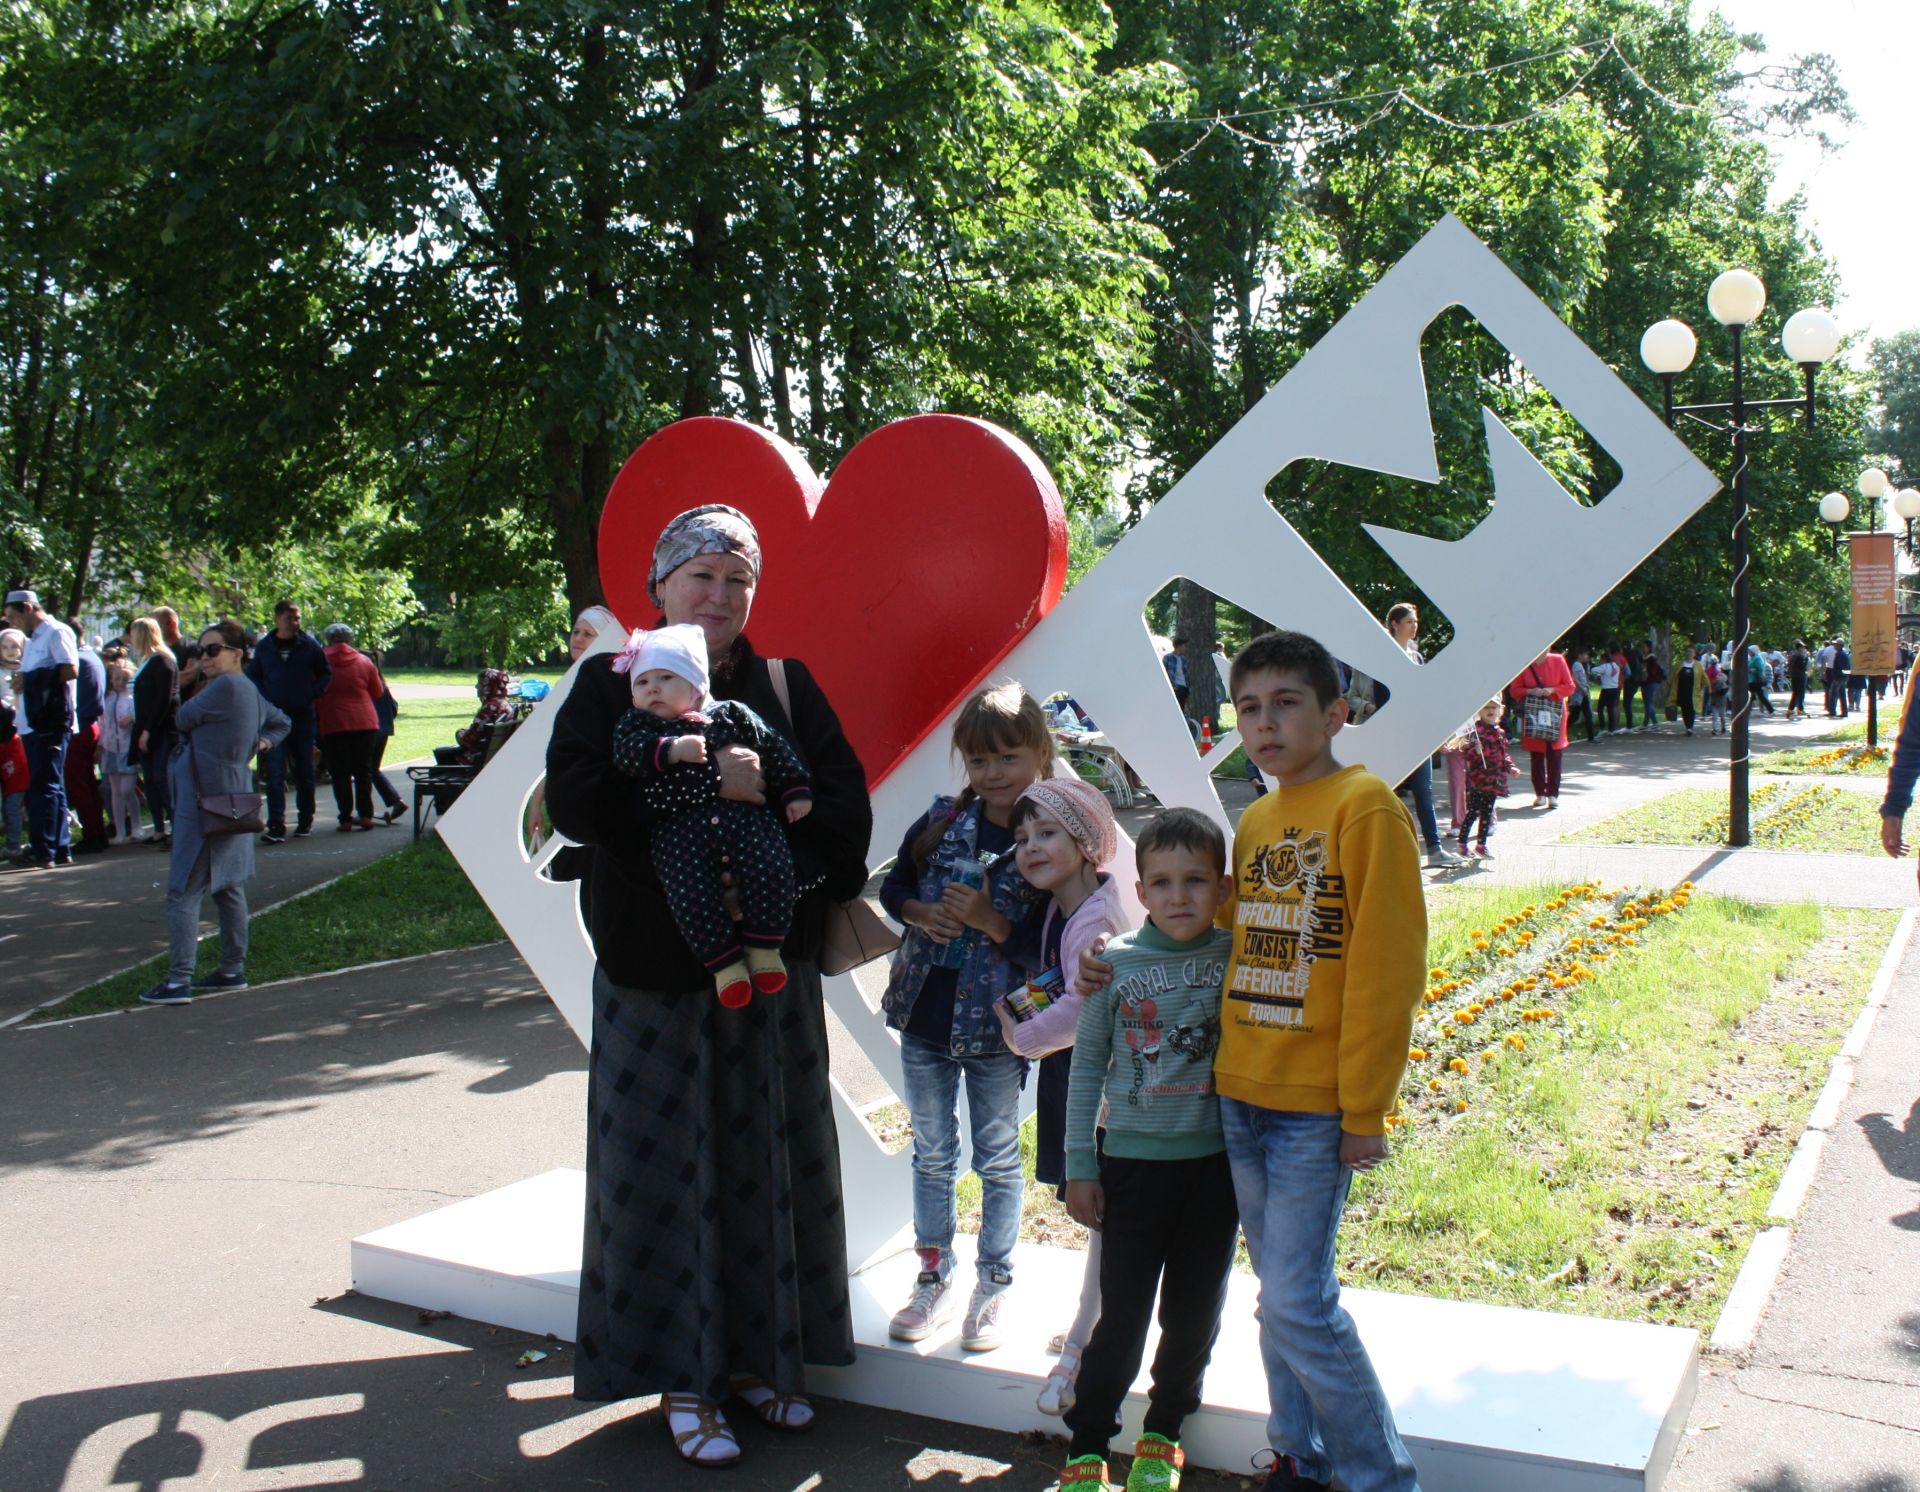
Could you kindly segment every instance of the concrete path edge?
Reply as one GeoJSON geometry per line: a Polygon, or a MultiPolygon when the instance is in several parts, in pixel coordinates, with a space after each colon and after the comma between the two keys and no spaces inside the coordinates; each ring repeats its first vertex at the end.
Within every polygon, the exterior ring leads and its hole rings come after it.
{"type": "Polygon", "coordinates": [[[1786,1267],[1793,1239],[1792,1227],[1816,1178],[1830,1128],[1838,1116],[1855,1078],[1855,1061],[1861,1055],[1877,1015],[1885,1005],[1920,916],[1920,907],[1904,911],[1889,941],[1860,1012],[1831,1063],[1828,1076],[1766,1213],[1780,1224],[1763,1230],[1752,1242],[1711,1333],[1708,1348],[1715,1355],[1738,1359],[1750,1354],[1771,1296],[1786,1267]]]}

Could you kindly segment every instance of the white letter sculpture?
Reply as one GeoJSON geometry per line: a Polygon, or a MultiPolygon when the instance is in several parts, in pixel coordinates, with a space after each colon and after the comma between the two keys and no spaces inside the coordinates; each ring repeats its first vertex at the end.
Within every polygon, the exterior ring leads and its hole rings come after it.
{"type": "MultiPolygon", "coordinates": [[[[1279,625],[1312,633],[1343,661],[1390,685],[1389,706],[1341,735],[1341,755],[1396,783],[1711,498],[1720,485],[1661,421],[1455,217],[1434,227],[1028,634],[992,672],[1022,682],[1038,696],[1068,688],[1163,802],[1193,805],[1227,822],[1203,759],[1196,755],[1142,616],[1147,600],[1180,576],[1279,625]],[[1369,526],[1369,531],[1453,623],[1454,641],[1418,668],[1264,495],[1273,477],[1296,460],[1316,459],[1431,484],[1440,479],[1420,350],[1426,326],[1452,305],[1464,306],[1585,428],[1622,470],[1620,484],[1592,507],[1575,500],[1489,411],[1484,412],[1496,496],[1491,512],[1463,539],[1448,541],[1369,526]]],[[[583,1043],[590,1039],[592,954],[581,925],[574,886],[540,879],[517,829],[528,797],[542,773],[551,722],[573,679],[571,671],[445,817],[441,834],[583,1043]]],[[[887,1154],[835,1082],[850,1260],[858,1264],[888,1250],[911,1221],[909,1152],[887,1154]]],[[[884,856],[935,793],[955,786],[945,721],[874,790],[875,847],[884,856]]],[[[897,1041],[850,976],[827,980],[827,1001],[896,1093],[900,1091],[897,1041]]],[[[596,652],[620,643],[603,633],[596,652]]]]}

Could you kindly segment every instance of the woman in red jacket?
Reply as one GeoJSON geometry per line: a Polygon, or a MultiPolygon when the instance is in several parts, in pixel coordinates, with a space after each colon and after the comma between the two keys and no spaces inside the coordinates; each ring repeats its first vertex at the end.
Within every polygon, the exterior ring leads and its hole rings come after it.
{"type": "Polygon", "coordinates": [[[1544,652],[1508,686],[1507,694],[1520,714],[1522,744],[1530,754],[1532,780],[1536,796],[1532,807],[1557,808],[1561,775],[1561,760],[1568,743],[1565,702],[1575,690],[1571,672],[1564,657],[1549,650],[1544,652]],[[1528,705],[1538,706],[1556,701],[1559,714],[1551,740],[1527,733],[1528,705]]]}
{"type": "Polygon", "coordinates": [[[341,832],[375,827],[372,783],[373,761],[379,726],[376,704],[386,687],[375,665],[353,646],[354,630],[343,622],[327,627],[325,656],[332,671],[328,685],[315,704],[320,745],[332,782],[341,832]]]}

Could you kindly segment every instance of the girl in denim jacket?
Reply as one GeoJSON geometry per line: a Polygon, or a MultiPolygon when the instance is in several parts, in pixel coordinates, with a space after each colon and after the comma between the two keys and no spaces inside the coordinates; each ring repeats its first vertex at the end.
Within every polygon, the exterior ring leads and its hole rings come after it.
{"type": "Polygon", "coordinates": [[[891,1321],[890,1335],[904,1341],[924,1340],[952,1320],[960,1303],[951,1281],[959,1149],[958,1094],[964,1080],[971,1125],[972,1164],[983,1188],[976,1282],[962,1325],[962,1347],[981,1352],[1001,1345],[999,1311],[1011,1277],[1024,1191],[1017,1109],[1027,1064],[1007,1048],[993,1006],[1027,975],[1007,957],[1006,946],[1043,912],[1045,898],[1022,877],[1015,863],[1010,822],[1021,792],[1051,769],[1054,748],[1043,711],[1018,683],[980,690],[963,705],[953,727],[953,750],[964,764],[968,784],[956,797],[941,796],[908,831],[881,892],[882,905],[908,932],[893,962],[882,1006],[888,1025],[900,1033],[904,1099],[912,1121],[915,1232],[921,1267],[912,1296],[891,1321]]]}

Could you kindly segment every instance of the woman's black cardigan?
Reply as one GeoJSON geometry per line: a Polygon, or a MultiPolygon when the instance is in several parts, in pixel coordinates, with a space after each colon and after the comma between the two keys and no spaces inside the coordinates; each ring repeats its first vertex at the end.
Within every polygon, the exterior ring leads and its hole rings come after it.
{"type": "MultiPolygon", "coordinates": [[[[689,951],[675,924],[650,859],[650,831],[657,814],[643,803],[639,783],[617,771],[612,762],[613,727],[632,701],[627,679],[612,671],[610,653],[587,659],[557,717],[547,753],[546,804],[556,829],[571,841],[596,847],[588,874],[588,928],[600,965],[617,984],[663,992],[710,991],[711,975],[689,951]]],[[[864,770],[824,694],[803,664],[790,658],[785,669],[793,709],[790,721],[773,688],[766,664],[743,638],[737,641],[726,670],[711,682],[714,697],[746,703],[792,742],[812,776],[814,810],[798,824],[785,825],[802,896],[783,952],[791,959],[814,961],[820,955],[828,905],[858,895],[866,881],[872,814],[864,770]]],[[[717,794],[718,770],[710,764],[704,773],[680,773],[695,798],[717,794]]]]}
{"type": "Polygon", "coordinates": [[[157,746],[161,738],[172,730],[177,698],[177,667],[173,659],[165,654],[157,652],[149,656],[146,666],[140,669],[133,683],[136,732],[150,733],[149,750],[157,746]]]}

